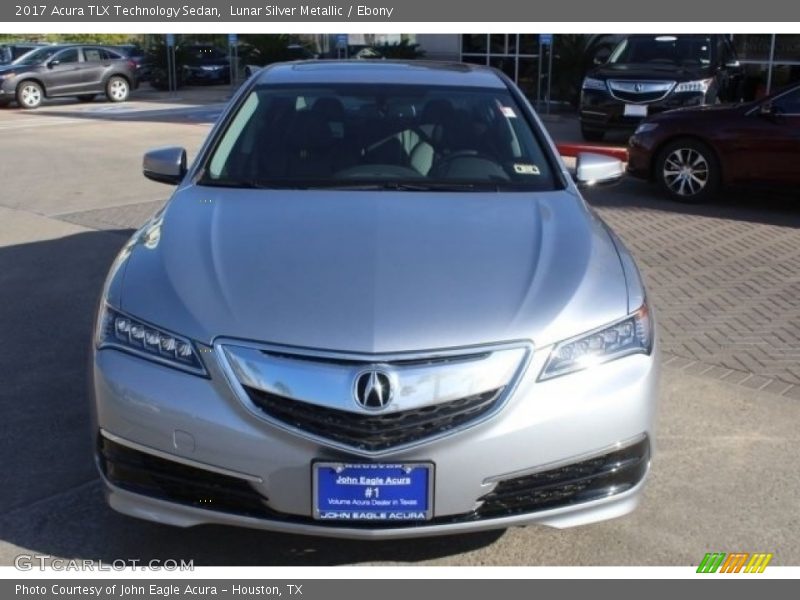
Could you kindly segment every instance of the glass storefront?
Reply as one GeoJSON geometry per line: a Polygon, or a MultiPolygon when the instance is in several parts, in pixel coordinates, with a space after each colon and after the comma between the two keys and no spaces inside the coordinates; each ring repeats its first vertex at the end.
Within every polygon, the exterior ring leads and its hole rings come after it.
{"type": "MultiPolygon", "coordinates": [[[[461,38],[461,61],[487,65],[498,68],[515,81],[531,100],[547,102],[549,89],[549,104],[562,107],[574,106],[577,100],[580,82],[586,70],[591,67],[591,57],[586,57],[586,50],[593,41],[601,37],[612,39],[621,37],[609,34],[603,36],[597,35],[563,34],[553,35],[553,46],[540,46],[538,34],[463,34],[461,38]],[[553,53],[552,66],[552,81],[549,88],[546,81],[549,61],[547,54],[551,48],[553,53]]],[[[746,100],[757,98],[788,84],[800,81],[800,34],[738,34],[731,36],[745,71],[743,94],[746,100]]]]}
{"type": "Polygon", "coordinates": [[[739,59],[745,69],[746,76],[744,94],[746,99],[762,97],[770,90],[778,89],[786,85],[800,81],[800,34],[737,34],[732,36],[739,59]]]}

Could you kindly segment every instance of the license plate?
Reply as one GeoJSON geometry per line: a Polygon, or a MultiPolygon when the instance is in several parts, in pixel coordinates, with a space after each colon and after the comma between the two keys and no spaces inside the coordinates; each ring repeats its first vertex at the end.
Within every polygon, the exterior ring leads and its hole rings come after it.
{"type": "Polygon", "coordinates": [[[648,113],[647,105],[635,104],[626,104],[624,107],[624,116],[642,117],[646,117],[648,113]]]}
{"type": "Polygon", "coordinates": [[[372,463],[357,464],[318,462],[313,464],[313,497],[314,518],[324,520],[359,521],[423,521],[432,518],[433,467],[431,463],[382,464],[372,463]]]}

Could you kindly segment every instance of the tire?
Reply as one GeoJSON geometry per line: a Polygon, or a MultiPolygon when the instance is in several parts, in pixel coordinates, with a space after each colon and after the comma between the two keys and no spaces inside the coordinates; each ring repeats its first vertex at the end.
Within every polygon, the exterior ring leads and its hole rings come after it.
{"type": "Polygon", "coordinates": [[[16,95],[16,99],[19,106],[24,109],[35,109],[40,106],[45,94],[43,88],[38,82],[30,80],[26,80],[17,85],[16,95]]]}
{"type": "Polygon", "coordinates": [[[702,203],[712,198],[720,187],[721,171],[716,155],[710,147],[700,141],[688,138],[682,138],[674,141],[665,146],[658,156],[655,165],[654,176],[659,185],[671,199],[685,203],[702,203]]]}
{"type": "Polygon", "coordinates": [[[77,99],[81,102],[82,102],[86,103],[91,102],[95,99],[96,95],[97,94],[83,94],[85,95],[81,95],[77,96],[77,99]]]}
{"type": "Polygon", "coordinates": [[[581,125],[581,130],[582,136],[586,141],[595,142],[599,142],[603,140],[605,132],[603,130],[590,128],[583,125],[581,125]]]}
{"type": "Polygon", "coordinates": [[[127,100],[130,94],[130,86],[128,81],[123,77],[114,75],[108,80],[105,87],[105,94],[108,100],[115,103],[119,102],[123,102],[127,100]]]}

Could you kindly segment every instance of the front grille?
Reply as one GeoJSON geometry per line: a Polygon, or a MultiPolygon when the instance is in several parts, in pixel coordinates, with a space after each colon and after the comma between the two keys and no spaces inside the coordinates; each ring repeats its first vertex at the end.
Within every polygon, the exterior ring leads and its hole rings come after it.
{"type": "Polygon", "coordinates": [[[502,388],[471,396],[415,409],[377,414],[356,413],[324,407],[295,400],[253,388],[244,386],[251,401],[267,415],[281,422],[314,435],[364,451],[380,451],[422,440],[445,433],[474,421],[494,409],[498,404],[502,388]]]}
{"type": "Polygon", "coordinates": [[[612,96],[625,102],[634,103],[649,103],[658,101],[667,96],[674,86],[675,82],[671,81],[665,82],[628,81],[610,80],[608,83],[609,90],[612,96]]]}
{"type": "Polygon", "coordinates": [[[492,492],[482,498],[483,503],[476,511],[479,518],[491,518],[515,515],[585,502],[624,492],[634,487],[645,475],[649,461],[649,440],[645,438],[637,444],[600,456],[554,469],[500,481],[492,492]]]}
{"type": "Polygon", "coordinates": [[[263,497],[245,480],[178,463],[130,448],[100,436],[98,442],[98,457],[101,470],[110,483],[125,490],[151,497],[196,507],[250,516],[267,516],[263,497]]]}

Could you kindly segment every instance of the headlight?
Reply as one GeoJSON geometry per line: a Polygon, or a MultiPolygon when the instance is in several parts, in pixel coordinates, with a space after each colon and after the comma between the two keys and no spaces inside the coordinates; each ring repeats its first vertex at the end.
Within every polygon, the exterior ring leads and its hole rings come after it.
{"type": "Polygon", "coordinates": [[[635,130],[634,135],[646,133],[654,130],[658,127],[658,123],[645,122],[640,124],[635,130]]]}
{"type": "Polygon", "coordinates": [[[200,375],[208,375],[192,341],[168,332],[122,313],[105,304],[98,319],[96,341],[98,349],[112,347],[164,364],[200,375]]]}
{"type": "Polygon", "coordinates": [[[582,88],[584,90],[597,90],[606,91],[606,81],[589,77],[583,79],[582,88]]]}
{"type": "Polygon", "coordinates": [[[603,328],[557,344],[553,349],[539,377],[541,381],[583,369],[629,355],[640,353],[647,354],[651,352],[653,339],[652,322],[647,305],[643,304],[639,309],[624,319],[603,328]]]}
{"type": "Polygon", "coordinates": [[[674,92],[695,92],[706,93],[714,79],[704,79],[702,80],[689,81],[680,83],[674,88],[674,92]]]}

